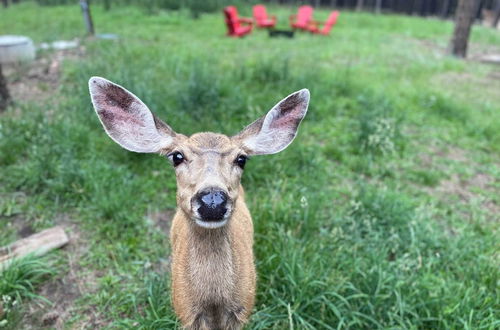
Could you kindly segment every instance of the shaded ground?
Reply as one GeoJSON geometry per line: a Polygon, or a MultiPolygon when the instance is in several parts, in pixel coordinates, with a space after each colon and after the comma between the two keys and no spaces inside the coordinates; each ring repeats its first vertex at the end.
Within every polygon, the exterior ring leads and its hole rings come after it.
{"type": "Polygon", "coordinates": [[[14,101],[31,102],[49,102],[53,104],[58,100],[52,96],[58,91],[60,85],[61,71],[61,66],[65,60],[75,60],[81,58],[85,55],[85,47],[81,46],[73,49],[59,50],[50,50],[40,51],[36,58],[32,63],[4,66],[4,73],[8,81],[8,86],[11,96],[14,101]]]}
{"type": "MultiPolygon", "coordinates": [[[[461,205],[466,207],[472,203],[478,203],[489,215],[491,221],[499,221],[500,209],[498,197],[500,194],[498,183],[493,175],[481,171],[481,166],[473,160],[471,155],[466,151],[457,147],[450,147],[445,150],[439,150],[433,149],[428,153],[421,156],[421,160],[425,166],[437,168],[444,173],[452,173],[448,178],[441,180],[437,186],[425,189],[430,195],[435,196],[446,203],[455,203],[459,201],[461,205]],[[465,177],[450,170],[450,166],[454,166],[454,163],[467,166],[466,168],[473,169],[473,173],[470,173],[465,177]]],[[[472,214],[466,216],[470,218],[472,214]]]]}

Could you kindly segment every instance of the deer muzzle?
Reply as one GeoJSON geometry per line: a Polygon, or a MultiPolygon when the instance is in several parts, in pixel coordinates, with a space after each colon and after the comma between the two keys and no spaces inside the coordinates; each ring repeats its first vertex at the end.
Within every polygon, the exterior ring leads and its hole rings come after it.
{"type": "Polygon", "coordinates": [[[202,221],[215,223],[224,221],[226,218],[226,214],[228,211],[227,203],[228,205],[228,197],[227,193],[220,189],[216,188],[208,188],[198,193],[195,197],[195,209],[202,221]]]}

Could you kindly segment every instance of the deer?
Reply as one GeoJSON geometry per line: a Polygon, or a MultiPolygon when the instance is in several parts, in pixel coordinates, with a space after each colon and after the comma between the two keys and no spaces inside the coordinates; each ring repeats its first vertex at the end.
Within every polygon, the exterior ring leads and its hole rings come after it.
{"type": "Polygon", "coordinates": [[[310,94],[306,88],[291,94],[276,104],[269,112],[246,127],[239,133],[230,137],[219,133],[203,132],[188,136],[177,133],[168,125],[151,112],[139,98],[121,86],[101,77],[92,77],[89,81],[89,89],[94,109],[107,135],[124,149],[140,153],[156,153],[167,158],[174,167],[177,184],[176,200],[177,208],[171,224],[170,239],[172,257],[171,268],[171,296],[174,310],[184,329],[241,329],[248,321],[254,307],[256,288],[256,274],[253,252],[253,222],[245,200],[244,190],[240,182],[246,162],[252,156],[278,153],[291,144],[297,134],[298,128],[308,109],[310,94]]]}

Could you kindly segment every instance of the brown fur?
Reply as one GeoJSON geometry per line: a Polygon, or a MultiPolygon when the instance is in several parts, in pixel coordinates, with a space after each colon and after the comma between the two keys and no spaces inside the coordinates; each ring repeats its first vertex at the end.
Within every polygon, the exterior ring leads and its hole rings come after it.
{"type": "Polygon", "coordinates": [[[182,150],[188,162],[187,167],[177,171],[178,190],[177,197],[179,207],[173,221],[170,234],[171,238],[173,260],[172,265],[172,292],[174,308],[183,325],[190,329],[238,329],[247,321],[253,307],[255,293],[256,279],[252,247],[253,243],[253,226],[250,214],[245,204],[243,188],[240,183],[241,170],[235,168],[233,160],[241,151],[231,139],[222,135],[211,133],[199,133],[191,137],[177,136],[174,150],[182,150]],[[225,186],[233,203],[231,216],[227,225],[220,228],[210,229],[200,227],[192,220],[190,198],[205,185],[205,177],[208,167],[213,167],[213,176],[208,185],[225,186]]]}

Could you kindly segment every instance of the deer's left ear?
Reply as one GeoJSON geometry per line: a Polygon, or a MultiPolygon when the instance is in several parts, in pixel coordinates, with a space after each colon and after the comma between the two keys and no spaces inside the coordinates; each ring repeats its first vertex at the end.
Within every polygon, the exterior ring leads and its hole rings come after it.
{"type": "Polygon", "coordinates": [[[241,140],[243,148],[251,155],[273,154],[281,151],[287,147],[293,140],[297,133],[298,127],[307,112],[310,96],[308,89],[303,89],[286,97],[273,107],[267,114],[248,126],[234,138],[241,140]]]}

